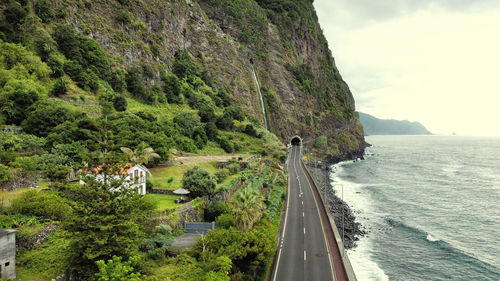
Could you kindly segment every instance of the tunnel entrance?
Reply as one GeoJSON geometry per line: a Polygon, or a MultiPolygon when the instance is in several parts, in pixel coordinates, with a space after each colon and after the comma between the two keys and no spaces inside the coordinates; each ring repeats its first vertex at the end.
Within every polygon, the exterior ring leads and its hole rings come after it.
{"type": "Polygon", "coordinates": [[[300,137],[298,136],[296,136],[292,138],[291,141],[291,145],[300,145],[302,141],[300,137]]]}

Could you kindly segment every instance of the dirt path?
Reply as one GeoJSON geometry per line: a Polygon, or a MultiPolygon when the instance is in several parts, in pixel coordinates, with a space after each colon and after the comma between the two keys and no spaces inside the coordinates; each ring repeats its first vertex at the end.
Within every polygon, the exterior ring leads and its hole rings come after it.
{"type": "Polygon", "coordinates": [[[250,157],[250,155],[246,154],[223,154],[221,155],[199,155],[179,156],[175,156],[173,157],[173,161],[174,165],[186,165],[194,163],[205,162],[210,162],[214,161],[221,162],[228,161],[233,158],[237,159],[241,157],[244,161],[250,157]]]}

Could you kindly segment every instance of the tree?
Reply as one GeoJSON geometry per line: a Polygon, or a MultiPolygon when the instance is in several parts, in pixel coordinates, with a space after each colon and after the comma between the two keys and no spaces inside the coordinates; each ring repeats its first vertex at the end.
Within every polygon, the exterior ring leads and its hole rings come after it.
{"type": "Polygon", "coordinates": [[[48,136],[53,129],[60,124],[64,123],[66,121],[74,121],[76,116],[77,115],[73,113],[65,107],[58,105],[54,102],[40,102],[36,104],[35,110],[31,112],[23,122],[22,124],[27,133],[33,134],[37,136],[44,137],[48,136]]]}
{"type": "Polygon", "coordinates": [[[134,151],[129,148],[125,147],[120,147],[121,151],[126,154],[133,163],[143,164],[147,164],[151,159],[156,158],[160,158],[160,156],[156,153],[155,153],[153,148],[149,147],[145,142],[141,142],[134,151]]]}
{"type": "Polygon", "coordinates": [[[179,97],[180,93],[180,82],[177,76],[173,75],[168,75],[164,74],[166,75],[162,75],[163,89],[166,95],[166,97],[169,103],[173,103],[177,104],[182,102],[182,99],[179,97]]]}
{"type": "MultiPolygon", "coordinates": [[[[221,257],[225,256],[232,260],[232,272],[234,277],[239,271],[247,277],[260,275],[264,275],[270,261],[273,256],[275,240],[275,228],[266,220],[262,220],[248,231],[240,231],[232,227],[228,229],[219,229],[209,232],[203,242],[199,241],[193,247],[194,251],[203,258],[209,258],[212,256],[221,257]]],[[[266,278],[256,279],[247,278],[250,280],[262,280],[266,278]]]]}
{"type": "Polygon", "coordinates": [[[73,238],[70,244],[70,268],[85,280],[89,279],[98,269],[96,265],[97,261],[110,259],[114,256],[122,257],[127,259],[137,254],[140,240],[144,237],[144,233],[149,227],[148,222],[155,208],[155,205],[133,190],[121,187],[124,182],[124,178],[111,177],[100,180],[95,175],[99,173],[105,175],[117,175],[125,163],[119,160],[120,155],[110,153],[89,159],[88,166],[83,170],[91,174],[83,178],[86,184],[82,185],[67,186],[65,194],[70,201],[73,208],[72,216],[63,224],[73,238]]]}
{"type": "Polygon", "coordinates": [[[69,175],[72,169],[68,166],[56,164],[48,164],[44,165],[42,169],[43,171],[44,176],[54,183],[54,184],[58,184],[58,185],[66,183],[68,179],[68,175],[69,175]]]}
{"type": "Polygon", "coordinates": [[[192,197],[198,197],[207,196],[212,197],[215,193],[216,183],[216,179],[206,170],[197,165],[185,172],[183,176],[182,183],[182,187],[190,191],[192,197]]]}
{"type": "Polygon", "coordinates": [[[237,229],[242,230],[246,230],[252,226],[262,215],[262,211],[265,205],[264,202],[264,198],[260,195],[258,190],[252,188],[246,187],[248,188],[241,189],[234,195],[231,203],[233,207],[232,212],[236,218],[236,225],[237,229]]]}
{"type": "Polygon", "coordinates": [[[133,67],[128,69],[126,76],[127,90],[134,96],[140,99],[145,99],[146,97],[146,87],[144,83],[144,81],[141,75],[141,71],[138,67],[133,67]]]}
{"type": "Polygon", "coordinates": [[[29,108],[40,99],[40,94],[39,96],[40,89],[34,83],[28,80],[10,80],[4,87],[0,89],[0,112],[5,118],[6,124],[11,124],[20,125],[22,121],[26,118],[29,113],[29,108]]]}
{"type": "Polygon", "coordinates": [[[175,75],[181,79],[185,78],[189,81],[193,81],[194,77],[198,75],[198,71],[197,67],[194,63],[191,56],[188,52],[184,50],[180,50],[174,55],[175,59],[173,63],[173,67],[172,68],[175,75]]]}
{"type": "Polygon", "coordinates": [[[51,92],[51,95],[58,97],[67,93],[67,88],[66,83],[62,78],[58,78],[60,79],[57,79],[52,88],[50,94],[51,92]]]}

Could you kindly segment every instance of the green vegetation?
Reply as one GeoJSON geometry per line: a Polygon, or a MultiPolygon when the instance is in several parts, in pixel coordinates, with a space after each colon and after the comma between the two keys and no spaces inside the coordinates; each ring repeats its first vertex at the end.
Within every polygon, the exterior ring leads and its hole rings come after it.
{"type": "Polygon", "coordinates": [[[39,218],[53,220],[64,220],[66,216],[72,212],[72,209],[66,200],[62,198],[55,192],[46,191],[42,192],[35,190],[30,190],[22,194],[11,202],[11,212],[31,216],[35,216],[39,218]]]}
{"type": "Polygon", "coordinates": [[[264,35],[267,33],[267,26],[269,22],[267,18],[265,10],[261,8],[257,2],[253,0],[202,0],[209,5],[220,8],[224,12],[226,17],[237,27],[233,30],[236,34],[231,34],[246,44],[254,50],[259,57],[263,59],[267,57],[267,41],[264,35]]]}
{"type": "MultiPolygon", "coordinates": [[[[34,249],[30,249],[20,248],[20,252],[17,256],[16,260],[16,264],[18,276],[21,280],[49,280],[61,274],[68,267],[68,263],[70,244],[69,233],[63,230],[58,229],[51,235],[43,245],[34,249]]],[[[22,230],[18,229],[17,236],[22,235],[22,230]]]]}
{"type": "Polygon", "coordinates": [[[185,165],[179,165],[167,167],[157,167],[150,170],[153,176],[153,181],[152,181],[154,188],[165,189],[169,189],[174,190],[182,187],[182,179],[184,174],[187,170],[192,168],[196,165],[198,165],[204,169],[214,173],[216,170],[215,165],[214,167],[215,162],[203,162],[201,163],[185,165]]]}
{"type": "Polygon", "coordinates": [[[195,197],[200,197],[207,196],[210,198],[215,194],[215,190],[217,182],[215,178],[206,170],[197,165],[191,169],[185,172],[182,179],[182,187],[185,189],[191,191],[190,196],[195,197]]]}
{"type": "Polygon", "coordinates": [[[156,207],[157,205],[157,210],[162,211],[170,209],[172,209],[178,206],[179,205],[175,203],[175,200],[179,198],[181,196],[175,195],[154,194],[147,194],[146,197],[149,200],[155,202],[156,207]]]}
{"type": "Polygon", "coordinates": [[[98,267],[98,272],[94,275],[95,280],[100,281],[140,281],[155,280],[155,279],[144,276],[136,271],[135,267],[140,259],[140,257],[136,256],[132,257],[126,262],[122,262],[122,258],[117,256],[113,256],[112,258],[106,261],[100,260],[96,263],[98,267]]]}
{"type": "MultiPolygon", "coordinates": [[[[49,280],[63,274],[75,274],[87,280],[263,280],[275,253],[276,237],[285,191],[286,177],[278,165],[285,157],[280,140],[243,111],[244,106],[238,98],[238,91],[244,89],[239,74],[211,65],[218,60],[209,52],[200,52],[195,48],[165,45],[171,39],[161,36],[164,23],[155,21],[155,12],[149,2],[123,0],[106,2],[78,1],[57,2],[44,0],[24,1],[7,0],[0,3],[0,184],[13,187],[20,178],[32,179],[34,186],[38,181],[42,188],[33,190],[0,191],[0,227],[18,229],[18,274],[24,280],[49,280]],[[150,166],[154,177],[148,180],[148,188],[176,189],[182,186],[192,191],[193,201],[183,206],[174,202],[180,196],[153,194],[141,196],[121,186],[123,178],[107,177],[120,171],[128,161],[150,166]],[[215,221],[218,228],[185,252],[171,249],[173,238],[181,233],[178,228],[186,220],[215,221]],[[217,169],[214,162],[169,166],[173,155],[227,153],[233,152],[253,154],[248,165],[234,162],[217,169]],[[87,185],[68,184],[69,178],[75,176],[85,181],[87,185]],[[107,19],[99,16],[103,6],[114,11],[107,19]],[[99,170],[106,180],[99,182],[94,176],[99,170]]],[[[268,23],[283,19],[294,29],[296,20],[314,16],[307,1],[203,0],[229,19],[221,30],[228,32],[242,44],[239,48],[261,63],[268,55],[268,36],[275,28],[268,23]]],[[[312,72],[309,62],[292,62],[294,55],[283,54],[291,63],[290,70],[305,93],[325,99],[330,91],[317,81],[324,78],[312,72]]],[[[272,88],[263,86],[265,105],[269,112],[278,112],[281,101],[272,88]]],[[[186,6],[184,2],[159,2],[173,16],[186,6]]],[[[304,32],[303,24],[318,34],[311,21],[303,20],[295,33],[304,32]]],[[[196,36],[193,24],[189,18],[184,37],[196,36]]],[[[338,145],[349,146],[352,140],[346,135],[338,145]]],[[[334,100],[328,109],[337,110],[342,101],[334,100]]],[[[291,42],[291,37],[282,37],[291,42]]]]}

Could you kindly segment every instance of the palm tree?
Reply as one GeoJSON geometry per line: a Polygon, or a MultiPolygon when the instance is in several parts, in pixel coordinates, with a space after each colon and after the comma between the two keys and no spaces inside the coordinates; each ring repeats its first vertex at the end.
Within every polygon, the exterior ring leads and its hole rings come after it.
{"type": "Polygon", "coordinates": [[[233,197],[232,202],[233,207],[232,211],[236,218],[236,226],[238,230],[246,230],[252,226],[262,215],[264,207],[264,198],[260,194],[258,190],[247,187],[238,191],[233,197]]]}
{"type": "Polygon", "coordinates": [[[129,148],[125,147],[120,148],[123,153],[127,154],[131,162],[137,163],[140,164],[147,164],[151,159],[156,158],[160,158],[160,156],[156,153],[155,153],[153,148],[149,147],[146,143],[142,142],[137,146],[137,148],[133,150],[129,148]]]}

